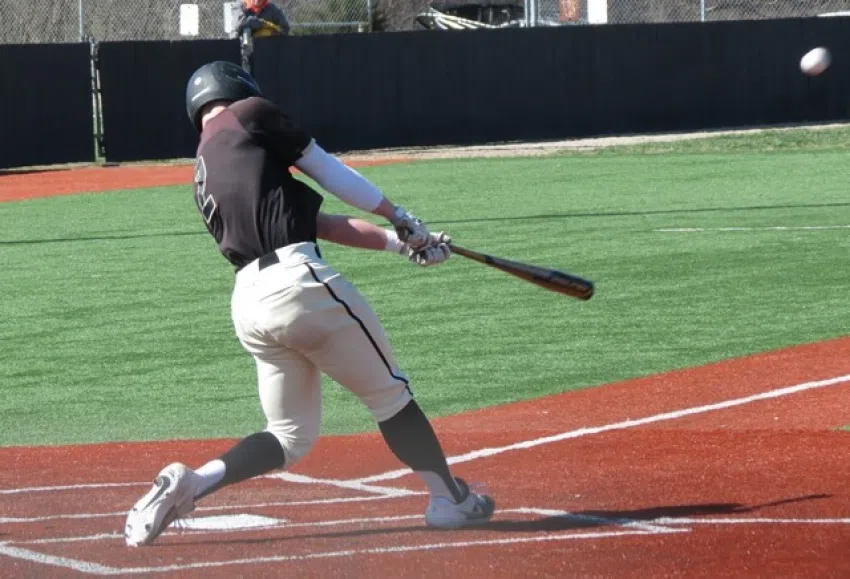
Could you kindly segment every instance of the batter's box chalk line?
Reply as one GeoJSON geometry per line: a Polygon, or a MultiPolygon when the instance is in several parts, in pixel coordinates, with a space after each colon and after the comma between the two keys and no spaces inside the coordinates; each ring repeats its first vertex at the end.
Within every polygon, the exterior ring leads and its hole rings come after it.
{"type": "MultiPolygon", "coordinates": [[[[786,518],[661,518],[643,521],[586,516],[559,510],[535,508],[502,509],[501,513],[531,514],[543,517],[565,517],[581,522],[612,525],[616,529],[595,531],[543,532],[532,535],[512,536],[495,539],[438,542],[426,544],[339,550],[312,553],[303,555],[287,555],[247,558],[219,561],[203,561],[162,566],[118,568],[81,560],[41,553],[22,546],[77,541],[88,539],[100,541],[124,538],[119,534],[61,539],[47,539],[0,543],[0,555],[99,576],[128,575],[173,572],[197,569],[269,564],[364,556],[391,555],[415,552],[436,552],[453,549],[483,547],[492,548],[500,546],[574,540],[597,540],[627,536],[652,535],[692,532],[690,526],[725,525],[815,524],[828,525],[850,525],[850,518],[816,519],[786,518]]],[[[330,526],[354,524],[361,525],[421,518],[421,514],[390,517],[348,519],[286,524],[282,526],[330,526]]]]}
{"type": "MultiPolygon", "coordinates": [[[[462,548],[484,547],[569,540],[582,540],[599,539],[630,535],[688,532],[684,529],[668,529],[640,522],[633,530],[628,528],[607,532],[575,532],[538,534],[534,536],[520,536],[491,539],[443,542],[426,544],[317,552],[304,555],[290,555],[239,559],[219,561],[204,561],[154,567],[119,568],[92,562],[38,552],[23,546],[92,541],[124,540],[122,534],[102,534],[83,537],[52,538],[0,543],[0,555],[50,566],[74,570],[86,574],[104,576],[145,574],[182,571],[196,569],[294,562],[362,556],[389,555],[426,551],[437,551],[462,548]]],[[[278,527],[323,527],[391,523],[423,518],[422,514],[372,518],[360,518],[298,523],[288,523],[277,519],[278,527]]],[[[586,522],[590,520],[599,524],[607,520],[596,517],[587,517],[549,509],[519,508],[499,511],[503,513],[532,514],[544,517],[563,516],[586,522]]],[[[241,529],[234,528],[229,531],[256,529],[255,525],[267,525],[275,519],[249,515],[230,515],[228,521],[242,521],[241,529]]],[[[207,521],[199,523],[196,518],[195,532],[201,532],[221,529],[220,517],[215,525],[207,524],[216,517],[206,517],[207,521]]],[[[625,527],[633,526],[636,521],[606,521],[611,524],[621,524],[625,527]]]]}
{"type": "MultiPolygon", "coordinates": [[[[599,426],[585,427],[550,436],[522,441],[504,446],[479,449],[448,458],[449,464],[458,464],[519,450],[524,450],[552,443],[663,422],[787,396],[810,390],[833,386],[850,382],[850,374],[827,379],[807,382],[729,400],[657,414],[638,419],[626,420],[599,426]]],[[[379,474],[350,480],[322,479],[287,472],[265,476],[295,483],[329,485],[374,495],[379,498],[410,496],[424,493],[393,487],[378,486],[371,483],[394,480],[412,474],[411,469],[399,469],[379,474]]],[[[0,489],[0,495],[42,492],[71,491],[90,488],[134,486],[148,486],[149,482],[130,483],[98,483],[6,489],[0,489]]]]}
{"type": "MultiPolygon", "coordinates": [[[[361,527],[372,527],[412,521],[424,521],[424,513],[404,515],[393,515],[377,517],[362,517],[327,520],[296,522],[289,519],[252,514],[221,515],[202,517],[191,517],[173,522],[163,536],[181,534],[187,532],[195,534],[211,534],[245,532],[267,529],[321,528],[354,526],[361,527]]],[[[497,509],[497,518],[503,515],[515,514],[535,516],[529,521],[558,518],[574,521],[583,527],[590,525],[620,527],[645,533],[672,533],[685,532],[684,529],[667,526],[658,523],[619,518],[609,518],[577,514],[561,510],[528,507],[497,509]]],[[[120,533],[99,533],[84,536],[56,537],[15,541],[7,541],[7,544],[24,545],[39,545],[82,542],[99,542],[119,539],[123,540],[124,536],[120,533]]],[[[487,531],[486,524],[480,530],[487,531]]]]}
{"type": "MultiPolygon", "coordinates": [[[[248,510],[259,510],[272,508],[333,505],[356,503],[384,501],[401,497],[381,495],[370,495],[366,496],[342,497],[294,501],[280,501],[240,504],[200,506],[195,509],[194,513],[198,514],[212,512],[248,510]]],[[[0,517],[0,524],[24,524],[60,520],[65,520],[127,517],[127,511],[115,511],[113,512],[87,513],[72,513],[25,517],[0,517]]]]}
{"type": "MultiPolygon", "coordinates": [[[[610,525],[619,525],[611,531],[575,533],[549,533],[498,539],[322,552],[305,555],[277,556],[214,562],[204,562],[156,567],[120,568],[35,552],[15,545],[26,543],[10,541],[0,542],[0,555],[97,575],[127,575],[240,565],[387,554],[482,546],[492,547],[501,545],[569,540],[583,540],[631,535],[648,535],[676,532],[691,532],[691,526],[756,524],[765,525],[777,524],[842,525],[850,523],[850,519],[749,519],[662,519],[651,521],[604,520],[610,525]]],[[[824,380],[812,381],[707,405],[692,407],[599,426],[585,427],[552,436],[523,441],[505,446],[477,450],[448,458],[451,465],[561,441],[672,420],[782,397],[809,390],[850,382],[849,374],[824,380]]],[[[397,479],[412,474],[408,468],[363,478],[348,480],[319,479],[286,473],[279,479],[308,484],[323,484],[366,493],[371,496],[308,501],[300,504],[326,504],[368,500],[383,500],[422,494],[407,489],[379,486],[374,483],[397,479]]],[[[150,483],[94,483],[85,484],[21,488],[0,490],[0,495],[66,491],[107,487],[144,486],[150,483]]],[[[98,536],[42,539],[40,543],[92,540],[100,541],[122,537],[111,534],[103,534],[98,536]]],[[[246,507],[222,507],[220,510],[238,510],[246,507]]],[[[550,517],[554,511],[538,509],[550,517]]]]}

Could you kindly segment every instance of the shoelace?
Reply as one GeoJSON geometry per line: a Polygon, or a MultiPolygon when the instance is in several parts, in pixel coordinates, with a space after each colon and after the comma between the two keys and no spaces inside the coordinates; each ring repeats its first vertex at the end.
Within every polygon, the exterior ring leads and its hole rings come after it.
{"type": "Polygon", "coordinates": [[[193,513],[188,513],[187,515],[181,516],[175,519],[169,526],[174,531],[178,534],[182,535],[191,530],[187,522],[195,517],[193,513]]]}

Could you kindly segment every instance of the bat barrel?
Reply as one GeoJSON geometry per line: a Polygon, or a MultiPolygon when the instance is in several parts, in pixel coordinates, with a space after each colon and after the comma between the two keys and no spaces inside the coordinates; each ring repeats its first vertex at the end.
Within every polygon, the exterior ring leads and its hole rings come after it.
{"type": "Polygon", "coordinates": [[[553,269],[513,261],[492,256],[452,244],[452,251],[467,258],[487,265],[549,290],[564,294],[585,301],[593,297],[595,289],[592,281],[553,269]]]}

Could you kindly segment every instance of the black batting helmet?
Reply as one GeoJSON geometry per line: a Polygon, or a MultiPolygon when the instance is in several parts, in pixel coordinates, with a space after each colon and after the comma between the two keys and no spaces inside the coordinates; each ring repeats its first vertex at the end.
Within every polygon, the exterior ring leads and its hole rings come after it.
{"type": "Polygon", "coordinates": [[[215,61],[201,67],[193,73],[187,85],[186,94],[186,107],[189,118],[198,131],[202,131],[200,113],[204,106],[215,101],[226,101],[233,102],[255,96],[261,96],[261,91],[254,77],[238,65],[227,61],[215,61]]]}

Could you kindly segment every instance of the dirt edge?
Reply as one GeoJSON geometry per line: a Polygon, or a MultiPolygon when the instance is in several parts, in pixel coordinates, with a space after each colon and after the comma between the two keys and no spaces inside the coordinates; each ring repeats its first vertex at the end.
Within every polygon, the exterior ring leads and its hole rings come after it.
{"type": "MultiPolygon", "coordinates": [[[[619,146],[625,146],[649,143],[664,143],[727,136],[791,131],[796,130],[826,130],[850,127],[850,123],[823,123],[819,124],[797,124],[791,125],[654,134],[623,135],[533,142],[510,142],[463,146],[444,146],[376,149],[339,152],[338,156],[345,161],[362,165],[385,164],[433,159],[544,156],[569,151],[590,151],[619,146]]],[[[146,167],[181,166],[193,164],[194,158],[163,159],[123,163],[108,162],[102,163],[76,163],[60,165],[34,166],[0,170],[0,176],[24,173],[69,170],[97,167],[146,167]]]]}

